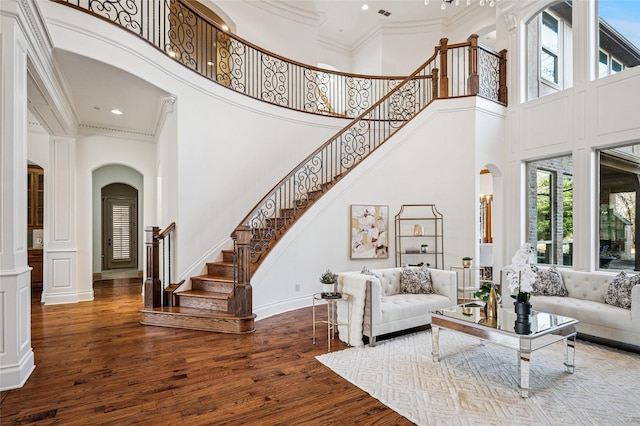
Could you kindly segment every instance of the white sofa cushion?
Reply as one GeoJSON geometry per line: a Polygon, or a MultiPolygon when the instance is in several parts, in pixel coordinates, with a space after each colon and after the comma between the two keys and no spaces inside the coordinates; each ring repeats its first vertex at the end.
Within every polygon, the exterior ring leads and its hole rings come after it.
{"type": "Polygon", "coordinates": [[[531,302],[535,310],[546,312],[552,312],[556,314],[571,317],[576,319],[582,323],[591,324],[595,323],[605,327],[634,331],[630,311],[599,302],[556,296],[531,296],[531,302]]]}

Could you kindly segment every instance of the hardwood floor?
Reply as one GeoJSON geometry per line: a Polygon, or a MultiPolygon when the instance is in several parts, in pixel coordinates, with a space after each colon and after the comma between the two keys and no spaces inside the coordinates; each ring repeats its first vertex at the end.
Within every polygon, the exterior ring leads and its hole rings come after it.
{"type": "MultiPolygon", "coordinates": [[[[68,305],[43,306],[39,301],[39,294],[34,294],[32,309],[32,343],[37,367],[23,388],[0,393],[0,425],[38,424],[44,425],[127,424],[177,424],[200,425],[251,424],[270,425],[283,424],[328,425],[411,425],[409,421],[332,372],[314,358],[327,350],[323,328],[316,345],[312,344],[312,308],[301,309],[256,322],[256,332],[248,335],[232,335],[140,325],[141,291],[140,278],[96,281],[94,301],[68,305]]],[[[341,350],[347,347],[337,339],[331,344],[341,350]]],[[[326,313],[325,309],[317,309],[316,313],[326,313]]]]}

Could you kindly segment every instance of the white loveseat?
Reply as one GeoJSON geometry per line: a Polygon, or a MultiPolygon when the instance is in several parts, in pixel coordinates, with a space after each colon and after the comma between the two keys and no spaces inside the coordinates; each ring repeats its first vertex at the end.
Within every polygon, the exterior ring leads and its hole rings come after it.
{"type": "MultiPolygon", "coordinates": [[[[363,336],[368,336],[371,347],[375,345],[376,337],[386,334],[429,324],[431,323],[431,311],[455,305],[457,301],[457,276],[455,272],[435,269],[428,269],[435,294],[406,294],[401,292],[401,283],[402,267],[396,268],[374,269],[370,271],[373,275],[366,275],[359,272],[338,273],[338,290],[350,295],[350,312],[351,316],[350,327],[338,326],[340,339],[354,346],[363,346],[363,336]]],[[[349,312],[346,305],[341,303],[338,307],[338,323],[345,323],[349,312]]]]}
{"type": "MultiPolygon", "coordinates": [[[[534,310],[558,314],[574,318],[578,320],[577,330],[579,334],[589,335],[635,345],[640,345],[640,285],[635,285],[632,289],[632,297],[631,310],[604,303],[608,287],[614,276],[605,273],[576,271],[558,268],[567,293],[567,297],[557,296],[532,295],[530,301],[534,310]]],[[[538,267],[543,271],[549,268],[538,267]]],[[[507,299],[503,299],[503,305],[505,304],[507,299]]]]}

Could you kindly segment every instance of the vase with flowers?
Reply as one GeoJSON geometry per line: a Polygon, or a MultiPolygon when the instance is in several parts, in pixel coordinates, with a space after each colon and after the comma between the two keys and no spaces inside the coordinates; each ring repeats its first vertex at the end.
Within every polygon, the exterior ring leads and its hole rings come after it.
{"type": "Polygon", "coordinates": [[[531,330],[531,325],[530,318],[532,307],[530,301],[530,295],[533,289],[533,284],[536,279],[536,274],[530,261],[530,259],[533,253],[533,249],[530,243],[524,243],[514,255],[510,267],[511,270],[507,272],[506,277],[509,290],[513,293],[515,314],[517,316],[514,328],[515,332],[519,334],[529,334],[531,330]]]}

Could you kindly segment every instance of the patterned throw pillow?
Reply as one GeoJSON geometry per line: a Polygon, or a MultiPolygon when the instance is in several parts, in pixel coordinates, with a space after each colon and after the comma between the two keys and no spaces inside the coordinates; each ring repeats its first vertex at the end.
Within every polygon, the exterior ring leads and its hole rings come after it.
{"type": "Polygon", "coordinates": [[[408,294],[425,294],[434,293],[429,271],[426,265],[418,269],[414,269],[403,265],[400,283],[401,285],[401,292],[408,294]]]}
{"type": "Polygon", "coordinates": [[[640,284],[640,273],[633,276],[628,276],[623,270],[612,280],[608,287],[605,297],[605,303],[608,304],[626,309],[631,309],[631,293],[632,289],[635,285],[640,284]]]}
{"type": "Polygon", "coordinates": [[[548,270],[541,270],[534,265],[533,269],[536,274],[536,279],[532,286],[533,288],[532,295],[557,296],[566,297],[568,293],[564,284],[560,273],[555,266],[551,266],[548,270]]]}

